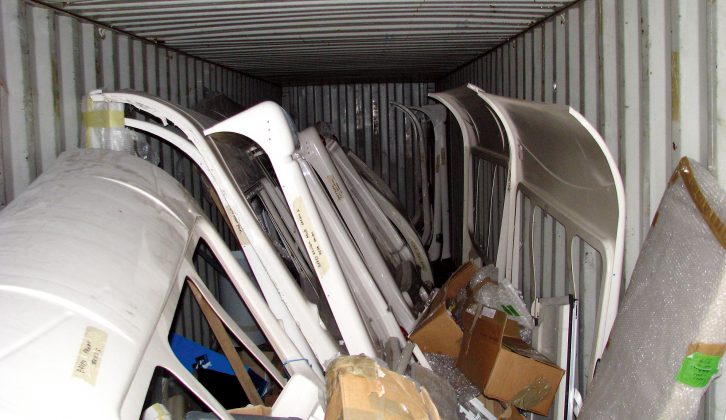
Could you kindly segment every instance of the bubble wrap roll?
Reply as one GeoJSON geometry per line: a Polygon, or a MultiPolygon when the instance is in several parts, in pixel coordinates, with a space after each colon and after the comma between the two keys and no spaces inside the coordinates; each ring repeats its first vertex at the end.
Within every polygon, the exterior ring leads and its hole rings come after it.
{"type": "MultiPolygon", "coordinates": [[[[697,416],[700,401],[714,372],[705,372],[706,364],[699,369],[689,366],[695,354],[690,355],[699,343],[707,347],[726,343],[726,279],[724,275],[726,264],[726,229],[721,221],[726,220],[726,192],[719,188],[717,181],[702,166],[682,160],[676,173],[660,204],[654,223],[643,246],[609,339],[609,344],[599,366],[579,419],[688,419],[697,416]]],[[[718,369],[717,357],[713,366],[718,369]]]]}

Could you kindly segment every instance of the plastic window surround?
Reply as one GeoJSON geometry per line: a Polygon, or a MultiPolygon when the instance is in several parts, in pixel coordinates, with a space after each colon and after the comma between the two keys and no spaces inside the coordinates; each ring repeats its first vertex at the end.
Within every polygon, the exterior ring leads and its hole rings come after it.
{"type": "Polygon", "coordinates": [[[234,180],[225,177],[225,170],[201,132],[202,128],[186,111],[172,104],[144,93],[130,91],[106,92],[92,91],[89,96],[93,101],[125,103],[159,118],[164,126],[172,123],[182,131],[186,138],[176,134],[156,124],[135,120],[125,121],[128,125],[155,135],[186,153],[199,167],[212,184],[221,200],[229,220],[234,222],[233,228],[268,302],[285,326],[285,330],[304,354],[315,355],[318,361],[313,367],[322,380],[322,366],[339,354],[339,350],[332,338],[321,326],[316,311],[305,298],[257,222],[248,204],[235,188],[234,180]],[[282,302],[281,295],[287,299],[282,302]]]}
{"type": "Polygon", "coordinates": [[[365,179],[358,171],[352,161],[335,140],[327,139],[326,147],[335,165],[358,207],[367,220],[373,221],[377,228],[371,227],[370,231],[380,248],[387,247],[391,250],[391,258],[399,264],[403,261],[409,261],[419,267],[422,282],[433,288],[434,281],[432,272],[426,251],[417,234],[406,217],[400,213],[395,204],[390,202],[376,187],[365,179]]]}
{"type": "Polygon", "coordinates": [[[431,223],[432,219],[429,195],[428,163],[427,150],[429,145],[426,145],[421,124],[417,117],[412,110],[402,104],[395,102],[390,102],[391,105],[403,112],[406,117],[410,120],[413,127],[414,141],[416,145],[418,162],[420,170],[420,178],[421,185],[420,190],[421,208],[416,208],[413,220],[417,221],[421,216],[423,220],[423,229],[421,233],[421,241],[424,245],[428,245],[432,237],[431,223]]]}
{"type": "Polygon", "coordinates": [[[180,264],[173,295],[168,300],[162,317],[157,328],[156,341],[166,355],[158,362],[150,365],[152,375],[155,366],[163,367],[171,373],[195,395],[212,409],[214,413],[222,418],[231,418],[211,394],[183,367],[172,353],[167,340],[173,317],[177,307],[183,285],[188,281],[194,284],[230,333],[283,389],[289,383],[269,360],[226,312],[205,285],[194,268],[192,260],[197,243],[201,240],[205,241],[220,263],[227,274],[231,283],[245,302],[251,314],[255,319],[285,366],[289,375],[304,376],[318,387],[318,401],[300,401],[300,407],[307,407],[306,411],[298,414],[311,415],[314,410],[324,406],[323,386],[305,359],[286,350],[292,343],[287,338],[254,284],[245,274],[211,224],[205,219],[198,219],[189,239],[185,255],[180,264]]]}
{"type": "MultiPolygon", "coordinates": [[[[518,278],[520,267],[517,236],[521,228],[521,209],[517,205],[517,194],[520,189],[536,204],[545,209],[562,223],[570,235],[578,235],[601,253],[604,263],[602,282],[595,325],[586,327],[595,329],[593,356],[588,365],[590,377],[603,351],[616,314],[620,289],[624,235],[624,194],[622,181],[617,168],[604,142],[597,132],[581,115],[571,108],[556,105],[536,103],[491,95],[473,85],[468,86],[429,95],[445,104],[454,114],[462,129],[465,169],[470,169],[471,155],[481,153],[497,158],[498,153],[506,161],[511,154],[497,261],[499,268],[504,271],[504,278],[518,278]],[[476,126],[472,113],[482,113],[487,108],[501,125],[490,130],[476,126]],[[503,131],[502,144],[497,141],[497,136],[479,138],[479,134],[498,130],[503,131]],[[482,102],[472,101],[472,94],[482,102]]],[[[471,180],[464,170],[464,251],[471,249],[471,240],[467,232],[471,211],[471,180]]],[[[570,256],[567,261],[570,279],[572,273],[570,256]]]]}
{"type": "Polygon", "coordinates": [[[617,167],[603,139],[584,117],[571,108],[547,104],[538,104],[490,95],[474,85],[468,85],[493,111],[501,121],[510,145],[509,150],[516,151],[516,159],[510,159],[509,183],[502,223],[507,225],[507,240],[499,242],[507,244],[505,269],[510,279],[518,263],[515,259],[515,230],[519,220],[516,196],[520,189],[536,204],[544,209],[563,224],[568,234],[567,260],[568,278],[572,279],[571,236],[578,235],[601,254],[604,266],[594,334],[593,356],[588,365],[588,376],[591,380],[595,367],[603,352],[616,315],[620,288],[624,239],[624,187],[617,167]],[[578,200],[583,201],[581,193],[587,193],[590,201],[597,198],[604,207],[591,214],[584,214],[578,200]],[[600,171],[597,181],[579,179],[584,172],[574,169],[586,161],[591,172],[600,171]],[[556,140],[555,132],[568,129],[569,142],[556,140]],[[552,160],[551,154],[555,149],[550,146],[557,146],[556,150],[569,156],[569,159],[552,160]],[[535,142],[532,135],[535,130],[538,134],[535,142]]]}
{"type": "MultiPolygon", "coordinates": [[[[317,131],[313,126],[297,134],[300,141],[300,151],[304,160],[299,161],[300,166],[307,165],[311,166],[315,173],[303,166],[303,173],[308,180],[308,184],[311,191],[315,188],[318,178],[323,182],[336,208],[350,233],[350,239],[345,235],[340,235],[337,239],[341,245],[348,249],[343,250],[348,257],[353,258],[359,253],[365,265],[359,270],[353,270],[363,278],[367,278],[368,271],[376,283],[361,282],[367,287],[362,291],[368,295],[382,294],[388,306],[390,306],[397,320],[407,332],[411,332],[415,323],[415,318],[391,274],[365,223],[348,190],[332,160],[317,131]]],[[[320,211],[322,206],[332,204],[327,197],[321,194],[313,194],[320,211]]]]}
{"type": "Polygon", "coordinates": [[[478,149],[472,148],[472,161],[474,181],[472,202],[474,206],[472,214],[472,247],[476,249],[478,254],[487,264],[495,263],[498,251],[499,237],[492,237],[502,229],[503,208],[500,208],[500,203],[503,207],[503,200],[498,196],[506,194],[506,189],[508,165],[502,165],[500,160],[494,159],[474,152],[478,149]]]}
{"type": "MultiPolygon", "coordinates": [[[[432,93],[428,95],[446,106],[455,118],[461,130],[462,164],[462,214],[461,225],[454,228],[461,229],[462,241],[460,254],[453,257],[463,262],[480,256],[473,237],[474,229],[474,188],[475,180],[473,156],[488,160],[496,164],[509,167],[509,145],[503,135],[500,121],[496,114],[483,105],[475,92],[470,87],[465,86],[443,92],[432,93]]],[[[508,239],[508,235],[500,235],[497,259],[501,269],[504,256],[503,251],[507,246],[502,242],[508,239]]],[[[502,219],[502,227],[507,223],[502,219]]]]}
{"type": "MultiPolygon", "coordinates": [[[[196,244],[200,238],[204,240],[215,255],[222,266],[231,282],[255,319],[275,351],[283,362],[290,375],[297,373],[316,376],[310,366],[310,361],[305,359],[298,351],[285,333],[255,284],[243,271],[212,225],[204,219],[198,221],[193,234],[198,236],[192,240],[196,244]],[[293,359],[300,362],[292,363],[293,359]]],[[[272,364],[237,325],[216,301],[211,294],[205,296],[227,327],[240,342],[253,348],[248,349],[253,357],[267,370],[274,370],[270,373],[279,384],[284,386],[285,382],[279,373],[274,377],[276,370],[272,364]]],[[[194,248],[188,247],[187,261],[191,264],[194,248]]],[[[198,277],[192,277],[201,291],[204,285],[198,277]]]]}
{"type": "Polygon", "coordinates": [[[446,152],[446,108],[442,105],[424,105],[420,107],[410,107],[410,109],[420,112],[431,121],[434,132],[434,171],[433,175],[434,193],[432,242],[428,250],[428,256],[431,261],[448,259],[451,255],[450,246],[449,217],[448,168],[446,152]]]}
{"type": "Polygon", "coordinates": [[[358,250],[354,245],[350,234],[320,183],[319,179],[307,162],[302,161],[300,164],[321,216],[325,218],[327,231],[356,299],[360,311],[366,315],[367,321],[366,325],[370,326],[379,348],[383,348],[389,337],[397,338],[401,347],[405,346],[405,340],[398,325],[387,303],[378,289],[358,250]]]}
{"type": "Polygon", "coordinates": [[[267,154],[274,168],[290,211],[294,214],[297,227],[306,243],[306,249],[325,293],[332,312],[340,328],[346,347],[351,354],[363,353],[372,357],[376,356],[375,349],[366,329],[364,321],[359,311],[350,309],[355,308],[354,298],[346,282],[341,268],[314,202],[298,163],[294,160],[296,156],[297,134],[287,113],[276,103],[268,101],[254,106],[205,130],[204,135],[227,132],[236,133],[247,137],[259,145],[267,154]]]}
{"type": "MultiPolygon", "coordinates": [[[[156,332],[149,345],[138,371],[132,382],[129,393],[122,407],[122,417],[138,416],[138,411],[141,407],[152,375],[157,366],[166,370],[219,417],[225,419],[232,418],[205,387],[181,364],[172,351],[167,338],[171,328],[172,321],[180,300],[184,284],[189,281],[195,285],[234,338],[243,345],[273,379],[283,388],[288,382],[272,363],[237,325],[216,300],[197,273],[192,261],[194,251],[200,239],[204,240],[223,265],[225,270],[230,276],[230,281],[243,298],[255,287],[249,278],[243,279],[244,273],[241,268],[229,270],[229,260],[232,256],[219,251],[227,247],[220,247],[223,242],[209,222],[199,218],[187,242],[185,254],[180,262],[175,282],[156,328],[156,332]],[[245,287],[240,285],[247,283],[245,287]]],[[[265,312],[266,306],[253,298],[245,301],[256,320],[258,313],[265,312]]],[[[270,318],[272,314],[267,314],[261,318],[270,318]]],[[[267,329],[261,324],[263,330],[267,329]]]]}

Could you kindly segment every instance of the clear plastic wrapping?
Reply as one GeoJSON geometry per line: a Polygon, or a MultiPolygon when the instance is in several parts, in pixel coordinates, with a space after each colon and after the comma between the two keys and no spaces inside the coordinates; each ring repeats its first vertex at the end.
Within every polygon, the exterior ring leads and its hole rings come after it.
{"type": "Polygon", "coordinates": [[[153,151],[145,137],[137,132],[126,128],[124,122],[125,115],[123,103],[93,101],[89,98],[83,101],[83,109],[82,113],[85,137],[84,146],[88,148],[94,148],[121,151],[137,156],[157,166],[161,160],[157,152],[153,151]]]}
{"type": "Polygon", "coordinates": [[[516,321],[521,325],[521,337],[526,343],[531,343],[532,331],[534,327],[534,321],[518,291],[507,282],[498,283],[498,268],[493,265],[488,265],[477,270],[466,287],[461,288],[457,294],[454,315],[455,319],[461,319],[462,311],[466,310],[473,314],[476,312],[474,304],[480,304],[486,307],[499,310],[505,312],[509,319],[516,321]]]}
{"type": "Polygon", "coordinates": [[[474,295],[475,301],[487,307],[496,309],[507,313],[507,318],[518,322],[522,328],[520,332],[522,338],[526,343],[531,343],[531,337],[534,326],[534,321],[522,299],[514,288],[508,283],[487,283],[480,287],[474,295]]]}
{"type": "Polygon", "coordinates": [[[722,352],[726,338],[726,251],[726,230],[723,223],[726,219],[726,194],[707,170],[699,165],[682,161],[662,200],[650,231],[644,243],[609,339],[609,343],[598,368],[579,419],[688,419],[697,417],[701,400],[708,387],[708,382],[718,375],[719,357],[715,355],[710,370],[700,369],[694,376],[692,361],[698,362],[700,352],[722,352]]]}
{"type": "Polygon", "coordinates": [[[455,391],[458,403],[464,403],[481,394],[481,392],[455,365],[456,363],[453,357],[446,355],[435,353],[425,353],[426,358],[430,365],[433,372],[447,381],[455,391]]]}
{"type": "Polygon", "coordinates": [[[457,397],[455,390],[445,378],[414,362],[411,367],[411,378],[426,389],[438,411],[438,413],[442,420],[459,420],[458,411],[459,413],[457,397]]]}
{"type": "Polygon", "coordinates": [[[473,291],[478,284],[482,282],[488,278],[495,282],[499,282],[498,274],[498,270],[496,266],[491,264],[478,269],[475,273],[470,281],[469,286],[473,291]]]}

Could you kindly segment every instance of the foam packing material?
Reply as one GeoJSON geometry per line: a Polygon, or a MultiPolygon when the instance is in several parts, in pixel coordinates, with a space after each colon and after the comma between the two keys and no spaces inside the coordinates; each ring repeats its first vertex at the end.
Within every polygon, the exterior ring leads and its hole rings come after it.
{"type": "Polygon", "coordinates": [[[726,340],[726,278],[723,271],[726,266],[726,194],[706,169],[684,158],[679,165],[663,198],[636,265],[609,339],[609,343],[594,377],[594,381],[578,419],[693,419],[698,413],[700,400],[718,371],[726,340]]]}

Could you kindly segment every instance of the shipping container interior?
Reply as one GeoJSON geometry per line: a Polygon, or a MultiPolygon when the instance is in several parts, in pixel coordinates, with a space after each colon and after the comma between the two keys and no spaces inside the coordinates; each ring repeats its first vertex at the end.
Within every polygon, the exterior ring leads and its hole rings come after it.
{"type": "MultiPolygon", "coordinates": [[[[410,219],[416,216],[421,172],[414,123],[395,103],[416,107],[440,103],[428,95],[471,84],[498,96],[571,106],[601,134],[621,174],[625,189],[625,245],[622,280],[625,289],[670,177],[682,157],[688,157],[706,166],[726,189],[726,2],[703,0],[576,0],[234,1],[1,0],[0,15],[0,210],[26,189],[64,151],[84,147],[83,98],[89,91],[131,89],[148,93],[190,109],[203,109],[203,100],[222,93],[244,109],[268,99],[283,105],[299,132],[319,122],[328,122],[332,133],[388,185],[410,219]]],[[[513,282],[528,295],[530,284],[537,284],[537,298],[560,296],[564,291],[566,229],[552,215],[525,196],[518,197],[528,218],[523,217],[522,250],[527,265],[513,282]]],[[[506,168],[481,158],[475,164],[475,240],[488,262],[495,262],[506,187],[506,168]]],[[[233,250],[237,246],[234,235],[206,189],[198,168],[170,145],[151,139],[150,144],[159,165],[182,183],[200,204],[233,250]]],[[[603,270],[600,252],[578,237],[573,254],[573,276],[581,283],[596,282],[603,270]]],[[[194,262],[215,296],[219,296],[221,272],[216,261],[200,249],[194,262]]],[[[725,418],[724,380],[717,381],[702,404],[702,418],[725,418]]],[[[461,168],[460,127],[450,112],[447,121],[449,168],[461,168]]],[[[200,316],[192,311],[177,324],[178,331],[206,345],[212,340],[208,328],[193,325],[200,316]]],[[[463,209],[451,205],[452,256],[461,252],[463,209]]],[[[450,204],[461,202],[461,172],[450,170],[450,204]]],[[[582,319],[594,318],[594,304],[583,303],[582,319]]]]}

